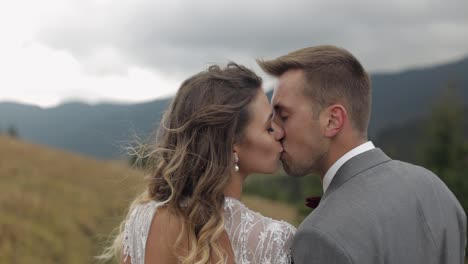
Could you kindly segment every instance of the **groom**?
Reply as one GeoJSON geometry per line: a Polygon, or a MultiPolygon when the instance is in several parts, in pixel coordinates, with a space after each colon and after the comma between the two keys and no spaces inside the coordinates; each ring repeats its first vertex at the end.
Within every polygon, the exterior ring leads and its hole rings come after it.
{"type": "Polygon", "coordinates": [[[345,50],[332,46],[318,46],[298,50],[273,60],[258,60],[259,65],[268,73],[280,79],[272,99],[276,114],[275,119],[284,129],[282,162],[287,173],[293,176],[300,176],[311,173],[321,175],[324,193],[317,208],[301,223],[293,240],[292,251],[295,263],[343,263],[366,264],[464,263],[466,240],[466,215],[454,195],[438,177],[424,168],[392,159],[366,139],[371,105],[371,86],[369,76],[354,56],[345,50]]]}

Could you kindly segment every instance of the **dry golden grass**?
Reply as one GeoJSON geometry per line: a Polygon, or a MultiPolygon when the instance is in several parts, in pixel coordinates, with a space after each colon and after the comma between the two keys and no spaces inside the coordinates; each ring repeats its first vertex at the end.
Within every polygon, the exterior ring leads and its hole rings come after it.
{"type": "Polygon", "coordinates": [[[0,263],[92,263],[92,256],[99,254],[97,242],[102,240],[121,219],[129,202],[142,187],[138,185],[142,177],[138,172],[112,162],[100,162],[62,151],[49,149],[38,145],[23,142],[5,137],[0,138],[0,263]]]}
{"type": "MultiPolygon", "coordinates": [[[[0,136],[0,263],[63,263],[72,264],[93,263],[93,256],[100,253],[105,239],[124,217],[129,203],[144,189],[142,173],[115,162],[98,161],[71,153],[0,136]]],[[[284,205],[253,197],[244,197],[244,201],[249,207],[275,219],[282,219],[295,223],[295,210],[284,205]]]]}

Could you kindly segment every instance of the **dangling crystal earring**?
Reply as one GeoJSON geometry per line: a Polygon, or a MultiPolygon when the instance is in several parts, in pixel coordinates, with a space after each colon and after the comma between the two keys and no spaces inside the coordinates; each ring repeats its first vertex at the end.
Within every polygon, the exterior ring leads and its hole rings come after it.
{"type": "Polygon", "coordinates": [[[234,153],[234,160],[235,162],[234,167],[234,171],[237,172],[239,171],[238,161],[239,161],[238,157],[236,153],[234,153]]]}

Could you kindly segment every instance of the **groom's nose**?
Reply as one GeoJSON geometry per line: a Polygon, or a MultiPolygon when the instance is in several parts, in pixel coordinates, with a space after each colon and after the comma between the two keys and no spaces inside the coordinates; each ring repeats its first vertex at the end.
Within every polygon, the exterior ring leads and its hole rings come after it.
{"type": "Polygon", "coordinates": [[[274,136],[275,140],[280,141],[283,139],[284,135],[284,131],[282,127],[278,125],[275,121],[272,121],[272,127],[274,130],[274,136]]]}

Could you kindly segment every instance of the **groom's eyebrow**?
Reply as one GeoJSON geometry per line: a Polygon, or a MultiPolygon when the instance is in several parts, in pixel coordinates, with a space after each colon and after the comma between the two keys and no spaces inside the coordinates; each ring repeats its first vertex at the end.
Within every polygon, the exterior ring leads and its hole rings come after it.
{"type": "Polygon", "coordinates": [[[282,110],[281,109],[281,106],[277,103],[278,104],[274,104],[273,108],[275,112],[278,111],[282,110]]]}
{"type": "Polygon", "coordinates": [[[278,103],[274,105],[274,109],[276,113],[277,112],[279,113],[288,109],[284,106],[278,103]]]}

